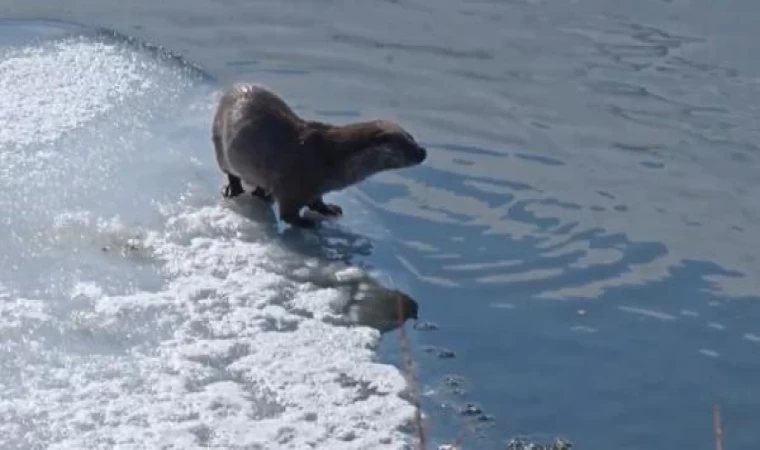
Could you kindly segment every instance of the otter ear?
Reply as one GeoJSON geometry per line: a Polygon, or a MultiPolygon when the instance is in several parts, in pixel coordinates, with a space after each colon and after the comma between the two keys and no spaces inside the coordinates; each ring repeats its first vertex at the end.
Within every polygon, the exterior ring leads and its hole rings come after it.
{"type": "Polygon", "coordinates": [[[377,133],[373,135],[372,142],[375,145],[381,145],[390,143],[392,140],[392,135],[384,130],[377,131],[377,133]]]}

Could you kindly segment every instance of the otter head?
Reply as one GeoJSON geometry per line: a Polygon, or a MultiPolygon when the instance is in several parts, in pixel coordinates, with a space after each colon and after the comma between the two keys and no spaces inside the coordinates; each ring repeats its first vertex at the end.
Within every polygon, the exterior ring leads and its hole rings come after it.
{"type": "Polygon", "coordinates": [[[388,170],[404,168],[421,164],[427,157],[427,150],[414,140],[411,134],[395,123],[387,120],[375,120],[366,122],[360,122],[339,126],[334,126],[312,122],[307,125],[307,132],[302,142],[312,150],[316,150],[328,160],[332,177],[329,190],[340,189],[359,182],[375,174],[388,170]]]}
{"type": "Polygon", "coordinates": [[[375,168],[375,173],[385,170],[396,169],[414,166],[423,163],[427,157],[427,150],[415,141],[412,135],[394,122],[383,120],[377,120],[363,124],[365,136],[357,140],[357,145],[352,158],[365,160],[367,165],[375,168]]]}

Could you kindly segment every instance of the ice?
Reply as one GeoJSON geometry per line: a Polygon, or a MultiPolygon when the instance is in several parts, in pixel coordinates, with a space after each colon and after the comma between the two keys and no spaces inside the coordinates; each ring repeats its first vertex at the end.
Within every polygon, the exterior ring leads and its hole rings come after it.
{"type": "Polygon", "coordinates": [[[159,448],[167,444],[180,448],[352,449],[357,448],[405,448],[413,408],[403,397],[405,378],[395,367],[374,361],[380,332],[361,320],[352,302],[382,303],[396,294],[360,271],[315,255],[305,255],[286,245],[271,212],[252,199],[228,205],[218,197],[223,182],[214,165],[209,133],[210,116],[219,89],[194,69],[99,33],[49,33],[39,42],[15,42],[0,49],[0,246],[0,448],[159,448]]]}

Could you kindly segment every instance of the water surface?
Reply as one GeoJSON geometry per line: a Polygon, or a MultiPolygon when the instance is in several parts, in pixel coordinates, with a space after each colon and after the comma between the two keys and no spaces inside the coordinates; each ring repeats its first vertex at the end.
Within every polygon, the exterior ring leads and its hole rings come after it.
{"type": "MultiPolygon", "coordinates": [[[[758,441],[757,373],[760,332],[758,240],[754,238],[760,216],[757,135],[760,64],[755,56],[757,4],[737,0],[717,5],[704,1],[644,1],[629,5],[593,0],[556,3],[542,1],[354,2],[165,2],[133,2],[121,5],[79,0],[59,6],[33,0],[2,5],[7,16],[62,19],[112,28],[170,48],[199,65],[223,84],[242,79],[263,82],[282,94],[302,115],[338,122],[381,116],[399,120],[432,149],[424,167],[382,175],[346,193],[347,217],[329,227],[368,236],[353,260],[378,268],[420,302],[423,318],[440,326],[434,331],[409,330],[433,440],[442,444],[463,431],[467,448],[500,448],[509,436],[529,434],[543,441],[564,435],[583,449],[710,448],[712,404],[720,404],[727,424],[726,448],[753,449],[758,441]],[[467,417],[457,410],[472,401],[488,415],[475,434],[466,434],[467,417]]],[[[212,205],[220,183],[206,155],[198,180],[208,194],[195,207],[212,205]]],[[[394,333],[382,341],[380,359],[398,364],[398,343],[394,333]]],[[[200,113],[190,126],[200,156],[205,128],[200,113]]],[[[179,166],[171,176],[183,180],[190,169],[179,166]]],[[[111,203],[105,211],[124,214],[125,206],[111,203]]]]}

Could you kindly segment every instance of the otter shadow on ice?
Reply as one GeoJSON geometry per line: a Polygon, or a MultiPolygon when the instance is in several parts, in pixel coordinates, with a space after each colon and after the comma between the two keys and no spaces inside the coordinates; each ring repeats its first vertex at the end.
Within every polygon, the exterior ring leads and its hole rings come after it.
{"type": "Polygon", "coordinates": [[[321,226],[316,229],[305,230],[286,226],[282,232],[273,207],[251,195],[226,200],[227,207],[259,225],[261,233],[249,238],[276,242],[288,251],[289,256],[279,261],[272,269],[295,281],[311,283],[322,288],[333,288],[342,292],[345,301],[336,307],[340,317],[331,322],[343,326],[360,325],[371,327],[383,333],[388,333],[400,327],[409,319],[418,320],[419,305],[412,297],[400,290],[385,286],[368,273],[368,268],[358,257],[371,255],[373,248],[371,238],[334,226],[321,226]]]}
{"type": "Polygon", "coordinates": [[[305,258],[317,258],[332,261],[341,261],[347,264],[357,263],[362,264],[355,259],[359,256],[368,256],[372,254],[373,246],[370,238],[329,224],[333,221],[328,218],[319,218],[319,214],[312,214],[316,222],[322,222],[316,229],[304,229],[295,227],[283,226],[277,218],[275,207],[251,195],[243,195],[238,197],[223,200],[225,207],[246,218],[256,225],[256,233],[245,237],[256,240],[276,241],[281,245],[290,250],[301,255],[305,258]]]}

